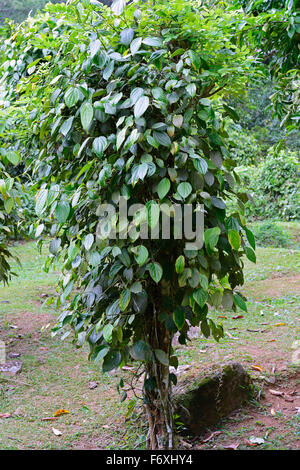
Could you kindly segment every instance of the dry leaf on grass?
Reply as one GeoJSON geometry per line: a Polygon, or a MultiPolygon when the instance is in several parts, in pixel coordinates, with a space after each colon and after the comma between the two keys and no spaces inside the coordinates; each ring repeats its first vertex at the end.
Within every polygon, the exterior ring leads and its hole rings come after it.
{"type": "Polygon", "coordinates": [[[66,414],[67,414],[71,413],[69,411],[64,409],[59,409],[61,410],[56,411],[53,416],[56,417],[66,414]]]}
{"type": "Polygon", "coordinates": [[[62,434],[62,432],[55,428],[52,428],[53,435],[54,434],[57,436],[61,436],[62,434]]]}
{"type": "Polygon", "coordinates": [[[221,431],[217,431],[212,433],[210,434],[212,435],[210,435],[205,439],[201,441],[202,444],[205,443],[209,442],[210,440],[219,435],[223,433],[221,431]]]}
{"type": "Polygon", "coordinates": [[[223,448],[227,450],[235,450],[239,447],[240,443],[232,443],[234,444],[223,445],[223,448]]]}
{"type": "Polygon", "coordinates": [[[238,339],[238,338],[233,336],[227,331],[225,331],[226,335],[230,338],[236,340],[234,339],[238,339]]]}
{"type": "Polygon", "coordinates": [[[264,439],[259,437],[251,436],[249,440],[249,442],[252,442],[250,443],[260,445],[266,442],[265,441],[264,439]]]}
{"type": "Polygon", "coordinates": [[[260,366],[258,365],[253,365],[250,367],[254,370],[262,372],[265,370],[260,366]]]}
{"type": "Polygon", "coordinates": [[[11,417],[11,414],[7,412],[6,413],[0,414],[0,419],[3,418],[7,418],[11,417]]]}
{"type": "Polygon", "coordinates": [[[270,389],[269,390],[269,391],[272,395],[277,396],[283,396],[284,394],[284,392],[276,390],[270,389]]]}

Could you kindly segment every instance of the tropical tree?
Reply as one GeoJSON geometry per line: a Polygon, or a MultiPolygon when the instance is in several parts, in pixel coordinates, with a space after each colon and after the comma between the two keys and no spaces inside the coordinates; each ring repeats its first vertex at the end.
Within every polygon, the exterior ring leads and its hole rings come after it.
{"type": "Polygon", "coordinates": [[[300,96],[299,55],[300,33],[300,10],[297,0],[250,0],[234,0],[232,9],[243,7],[243,14],[241,15],[238,41],[245,41],[249,47],[255,50],[256,56],[260,58],[265,67],[266,74],[275,79],[275,90],[271,97],[274,115],[278,116],[282,126],[289,132],[299,129],[300,115],[300,96]]]}
{"type": "MultiPolygon", "coordinates": [[[[244,204],[249,198],[238,190],[239,179],[234,170],[235,163],[226,147],[225,119],[238,116],[223,100],[225,95],[239,93],[252,69],[252,59],[247,48],[234,45],[234,16],[218,7],[212,11],[189,1],[138,1],[125,7],[125,0],[115,0],[111,10],[93,0],[71,1],[66,5],[49,5],[46,12],[18,27],[2,48],[3,58],[2,72],[7,86],[7,100],[15,104],[20,100],[27,110],[28,128],[39,149],[37,157],[28,161],[39,188],[36,198],[37,232],[40,236],[51,219],[50,255],[45,269],[60,259],[63,266],[56,306],[63,309],[54,333],[58,334],[71,324],[80,345],[87,341],[90,347],[90,359],[103,362],[103,372],[124,366],[129,360],[140,361],[140,372],[144,374],[142,397],[149,424],[148,449],[173,448],[173,414],[171,388],[177,379],[168,368],[179,364],[172,346],[172,338],[178,333],[180,344],[186,344],[190,326],[199,326],[204,337],[211,335],[218,341],[223,335],[223,327],[209,318],[209,306],[247,310],[245,301],[238,288],[243,282],[243,255],[255,262],[255,242],[244,218],[244,204]],[[180,235],[187,220],[192,220],[199,237],[193,240],[180,235]],[[238,201],[238,210],[231,214],[224,203],[229,197],[238,201]],[[164,238],[162,220],[167,220],[170,233],[164,238]],[[197,230],[201,214],[204,218],[202,233],[197,230]],[[127,206],[126,218],[122,216],[122,204],[127,206]]],[[[126,387],[121,379],[122,398],[126,399],[126,387]]]]}

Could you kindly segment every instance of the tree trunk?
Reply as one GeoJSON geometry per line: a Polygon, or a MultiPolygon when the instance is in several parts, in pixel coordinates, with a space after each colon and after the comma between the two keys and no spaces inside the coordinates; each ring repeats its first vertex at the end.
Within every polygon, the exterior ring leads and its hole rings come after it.
{"type": "MultiPolygon", "coordinates": [[[[173,448],[173,411],[171,401],[171,385],[169,375],[169,366],[161,363],[155,355],[153,361],[146,364],[146,373],[145,380],[149,382],[149,378],[155,386],[154,388],[145,387],[144,392],[145,404],[148,420],[149,427],[147,439],[147,448],[150,450],[168,450],[173,448]]],[[[148,317],[147,327],[147,338],[152,350],[161,349],[169,359],[172,338],[170,333],[166,328],[164,323],[159,321],[155,307],[152,306],[151,313],[148,317]]]]}

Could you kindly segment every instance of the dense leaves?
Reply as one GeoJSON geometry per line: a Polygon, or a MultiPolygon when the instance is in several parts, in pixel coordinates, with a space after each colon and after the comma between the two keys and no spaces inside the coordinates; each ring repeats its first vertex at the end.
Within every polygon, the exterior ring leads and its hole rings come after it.
{"type": "MultiPolygon", "coordinates": [[[[175,322],[183,341],[188,337],[188,325],[206,321],[207,303],[214,305],[218,296],[243,283],[241,258],[247,241],[242,194],[237,213],[227,214],[223,198],[235,195],[234,163],[225,147],[226,133],[223,118],[228,112],[216,95],[243,87],[244,75],[251,71],[251,59],[246,48],[239,49],[230,42],[230,15],[216,22],[205,9],[196,12],[194,5],[172,1],[168,5],[159,3],[151,9],[141,4],[139,11],[133,4],[116,20],[112,12],[86,2],[73,2],[67,7],[63,5],[48,7],[52,14],[46,14],[20,27],[14,41],[5,43],[5,55],[11,59],[2,66],[10,83],[17,84],[18,93],[28,97],[29,124],[41,149],[33,167],[42,185],[36,199],[36,214],[41,220],[49,216],[57,223],[52,227],[51,260],[63,258],[64,274],[60,284],[62,292],[56,303],[63,308],[59,327],[72,323],[80,340],[85,337],[90,343],[92,357],[101,348],[111,359],[103,362],[105,370],[125,362],[130,354],[128,347],[134,334],[134,341],[145,340],[140,326],[145,322],[142,314],[149,310],[149,303],[160,310],[162,304],[171,315],[176,311],[175,322]],[[145,240],[135,237],[114,239],[97,237],[96,227],[109,231],[105,217],[97,212],[100,203],[118,204],[121,196],[125,197],[128,207],[137,202],[145,204],[146,210],[134,213],[130,221],[136,230],[145,222],[154,229],[159,221],[159,202],[203,204],[205,209],[204,248],[198,251],[186,251],[181,240],[145,240]],[[12,62],[15,56],[23,58],[18,66],[12,62]],[[48,32],[47,39],[39,35],[46,27],[48,32]],[[172,22],[164,19],[172,9],[172,22]],[[71,29],[67,26],[76,17],[71,29]],[[110,329],[109,342],[106,331],[110,329]]],[[[109,222],[120,229],[122,222],[117,216],[109,222]]],[[[217,340],[222,328],[217,326],[211,329],[217,340]]]]}

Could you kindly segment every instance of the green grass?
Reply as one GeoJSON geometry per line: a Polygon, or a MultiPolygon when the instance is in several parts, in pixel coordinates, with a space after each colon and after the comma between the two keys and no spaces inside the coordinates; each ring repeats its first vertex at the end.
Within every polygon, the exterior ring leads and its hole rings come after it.
{"type": "MultiPolygon", "coordinates": [[[[56,337],[51,337],[51,326],[55,323],[56,312],[44,303],[48,295],[54,294],[58,273],[45,273],[42,268],[47,252],[46,246],[40,255],[33,242],[14,246],[13,251],[21,258],[22,268],[15,265],[15,270],[18,275],[9,285],[0,288],[0,336],[9,346],[8,351],[22,353],[23,373],[7,381],[0,377],[0,413],[10,412],[12,416],[7,419],[0,419],[0,449],[69,449],[84,448],[121,449],[144,448],[145,428],[138,414],[131,420],[126,420],[127,403],[120,403],[116,387],[119,373],[102,375],[100,367],[87,361],[88,349],[77,349],[70,338],[62,342],[56,337]],[[43,418],[52,416],[57,409],[68,409],[70,414],[62,416],[55,421],[42,421],[43,418]],[[98,388],[89,390],[89,381],[98,381],[98,388]],[[52,427],[60,429],[62,436],[54,436],[52,427]]],[[[300,266],[300,252],[292,252],[288,249],[258,248],[257,253],[257,266],[245,260],[245,285],[242,290],[249,297],[248,313],[210,310],[211,317],[223,323],[226,334],[219,344],[201,337],[195,338],[185,347],[178,345],[175,349],[181,364],[193,364],[184,376],[193,379],[219,367],[222,362],[229,360],[238,360],[255,376],[259,375],[251,369],[253,364],[260,364],[264,370],[261,376],[268,377],[272,364],[277,364],[279,376],[284,375],[280,368],[283,363],[290,374],[300,369],[291,364],[292,346],[294,341],[299,339],[299,292],[290,279],[298,279],[300,266]],[[281,287],[286,285],[283,294],[276,291],[278,279],[281,287]],[[232,319],[238,315],[244,315],[239,319],[232,319]],[[279,323],[285,323],[280,326],[274,326],[279,323]]],[[[279,434],[273,430],[262,448],[293,448],[294,440],[299,437],[299,417],[285,417],[275,416],[274,427],[282,419],[285,427],[279,434]]],[[[232,440],[251,435],[254,431],[249,423],[242,418],[236,420],[241,425],[232,429],[232,420],[222,423],[221,428],[224,432],[220,441],[220,448],[224,439],[232,440]]],[[[263,407],[260,411],[263,417],[268,411],[263,407]]],[[[206,444],[207,449],[212,447],[213,442],[206,444]]]]}

